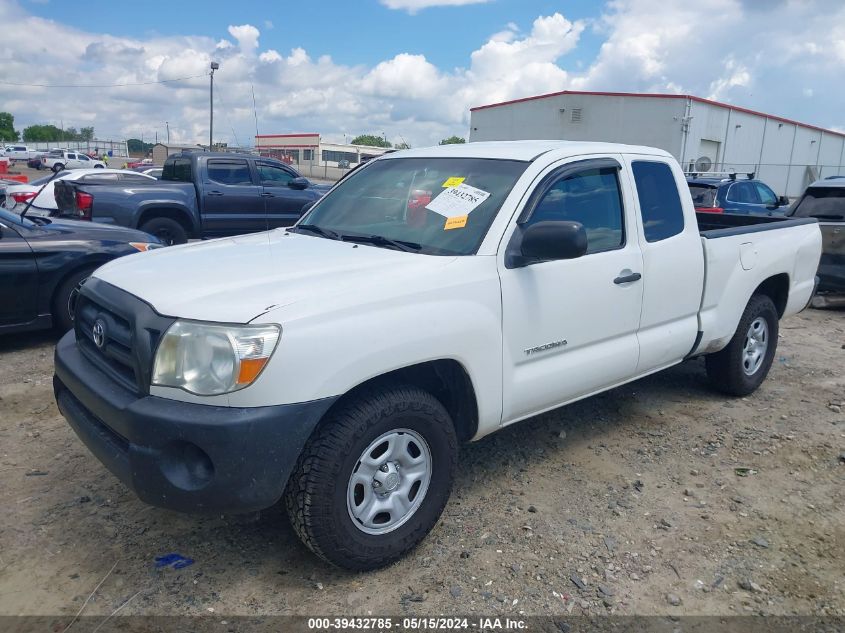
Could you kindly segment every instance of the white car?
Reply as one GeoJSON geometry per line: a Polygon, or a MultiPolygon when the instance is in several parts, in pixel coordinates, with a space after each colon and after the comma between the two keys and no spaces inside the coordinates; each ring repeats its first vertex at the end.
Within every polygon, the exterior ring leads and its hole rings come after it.
{"type": "Polygon", "coordinates": [[[67,180],[75,182],[119,183],[136,184],[156,180],[154,177],[129,170],[97,168],[74,170],[43,177],[26,184],[11,185],[6,188],[4,205],[7,210],[16,213],[21,213],[31,199],[32,201],[28,215],[39,216],[46,216],[55,215],[58,210],[54,195],[54,185],[57,180],[67,180]]]}
{"type": "Polygon", "coordinates": [[[81,152],[65,150],[51,150],[48,155],[42,157],[42,167],[50,169],[55,172],[66,170],[94,168],[105,168],[106,164],[102,160],[93,159],[81,152]]]}
{"type": "Polygon", "coordinates": [[[342,179],[291,228],[167,248],[106,263],[80,288],[75,327],[56,346],[54,387],[60,411],[92,453],[147,503],[183,511],[231,512],[264,509],[283,499],[294,528],[313,553],[336,565],[360,571],[388,565],[413,548],[435,524],[447,502],[458,467],[460,442],[479,438],[527,418],[703,355],[712,386],[731,396],[749,395],[765,380],[776,353],[780,320],[803,310],[812,297],[822,238],[815,219],[696,214],[681,166],[664,150],[606,143],[525,141],[451,145],[401,151],[374,159],[342,179]]]}

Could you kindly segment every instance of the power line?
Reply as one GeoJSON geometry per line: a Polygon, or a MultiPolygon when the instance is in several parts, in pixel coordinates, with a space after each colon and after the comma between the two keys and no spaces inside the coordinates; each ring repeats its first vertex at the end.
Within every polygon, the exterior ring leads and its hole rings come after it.
{"type": "Polygon", "coordinates": [[[0,85],[5,85],[21,87],[60,88],[106,88],[121,87],[138,86],[159,84],[189,80],[206,76],[206,73],[199,75],[154,81],[114,84],[31,84],[0,81],[0,85]]]}

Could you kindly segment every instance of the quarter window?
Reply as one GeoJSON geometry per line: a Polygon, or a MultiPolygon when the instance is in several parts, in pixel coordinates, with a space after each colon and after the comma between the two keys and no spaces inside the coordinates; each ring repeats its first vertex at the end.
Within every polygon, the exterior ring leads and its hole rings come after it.
{"type": "Polygon", "coordinates": [[[759,204],[760,202],[756,189],[752,183],[742,182],[737,182],[730,186],[726,199],[731,202],[746,204],[759,204]]]}
{"type": "Polygon", "coordinates": [[[623,210],[616,168],[594,168],[575,173],[561,179],[546,192],[537,204],[525,226],[544,221],[573,221],[581,223],[586,230],[588,241],[587,254],[621,248],[624,244],[623,210]]]}
{"type": "Polygon", "coordinates": [[[675,179],[670,166],[664,162],[644,161],[633,161],[632,167],[643,224],[644,235],[647,242],[660,241],[681,233],[684,228],[684,219],[683,210],[675,179]]]}
{"type": "Polygon", "coordinates": [[[251,175],[247,161],[227,160],[208,160],[208,173],[211,180],[221,184],[234,185],[248,185],[252,184],[251,175]]]}

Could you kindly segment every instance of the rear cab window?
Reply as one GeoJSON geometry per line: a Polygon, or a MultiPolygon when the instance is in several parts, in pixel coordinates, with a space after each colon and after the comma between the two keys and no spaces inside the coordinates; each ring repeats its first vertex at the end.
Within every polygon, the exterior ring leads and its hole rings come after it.
{"type": "Polygon", "coordinates": [[[642,219],[645,238],[647,242],[655,242],[670,238],[683,232],[684,228],[684,218],[682,205],[675,178],[671,168],[667,163],[655,161],[632,161],[632,167],[642,219]]]}
{"type": "Polygon", "coordinates": [[[165,162],[163,169],[161,180],[165,181],[188,182],[193,182],[191,163],[191,158],[168,158],[165,162]]]}
{"type": "Polygon", "coordinates": [[[804,218],[813,217],[823,220],[845,220],[845,187],[809,187],[796,206],[792,217],[804,218]]]}

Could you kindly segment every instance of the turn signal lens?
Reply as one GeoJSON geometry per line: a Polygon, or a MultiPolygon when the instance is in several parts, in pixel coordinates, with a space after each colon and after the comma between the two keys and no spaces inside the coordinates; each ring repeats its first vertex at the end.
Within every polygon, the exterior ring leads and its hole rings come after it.
{"type": "Polygon", "coordinates": [[[162,244],[153,243],[129,242],[129,245],[139,251],[144,252],[155,249],[164,247],[162,244]]]}

